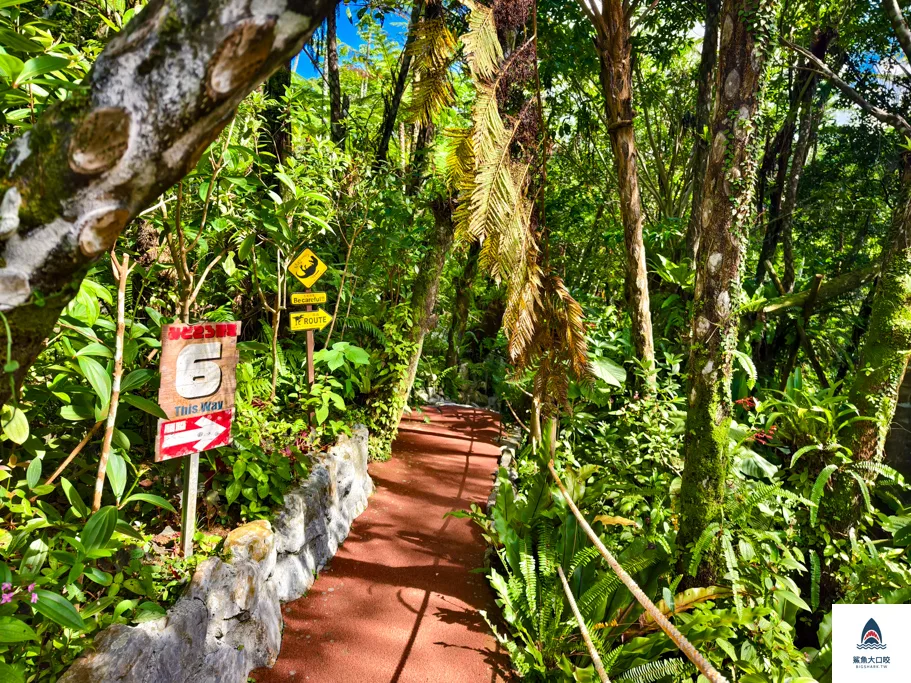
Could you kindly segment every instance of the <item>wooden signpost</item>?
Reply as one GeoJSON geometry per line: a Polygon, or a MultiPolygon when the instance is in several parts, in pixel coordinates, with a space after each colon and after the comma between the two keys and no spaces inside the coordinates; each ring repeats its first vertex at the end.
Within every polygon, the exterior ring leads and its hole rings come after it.
{"type": "Polygon", "coordinates": [[[308,291],[301,293],[293,293],[290,302],[294,305],[306,305],[305,311],[290,312],[290,328],[294,331],[307,331],[307,364],[308,382],[312,387],[315,377],[313,356],[314,352],[314,331],[324,329],[332,320],[332,316],[321,309],[313,310],[313,305],[327,302],[326,292],[311,292],[310,289],[326,271],[327,267],[311,249],[305,248],[301,253],[289,266],[289,272],[301,282],[308,291]]]}
{"type": "Polygon", "coordinates": [[[184,557],[192,555],[196,521],[196,500],[198,492],[199,452],[230,444],[236,387],[237,341],[241,327],[240,321],[227,323],[177,324],[165,325],[162,330],[161,373],[159,404],[169,419],[159,420],[156,438],[155,462],[184,457],[181,538],[184,557]]]}

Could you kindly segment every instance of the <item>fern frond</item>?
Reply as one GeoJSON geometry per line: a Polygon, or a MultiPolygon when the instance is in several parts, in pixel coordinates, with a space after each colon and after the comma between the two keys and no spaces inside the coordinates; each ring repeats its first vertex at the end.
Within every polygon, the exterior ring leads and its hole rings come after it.
{"type": "Polygon", "coordinates": [[[810,519],[811,525],[815,525],[817,519],[819,502],[826,484],[831,476],[838,468],[836,464],[830,464],[821,471],[816,480],[813,486],[810,499],[813,506],[810,512],[810,519]]]}
{"type": "Polygon", "coordinates": [[[811,604],[814,611],[818,608],[820,595],[820,586],[821,570],[819,557],[815,549],[810,549],[811,578],[811,604]]]}
{"type": "Polygon", "coordinates": [[[463,37],[465,52],[472,73],[481,78],[489,78],[493,76],[503,58],[503,54],[497,34],[493,9],[476,3],[472,0],[461,0],[471,10],[468,19],[468,30],[463,37]]]}
{"type": "Polygon", "coordinates": [[[407,111],[407,120],[412,123],[417,122],[424,124],[431,123],[437,114],[455,101],[455,94],[450,77],[450,67],[455,55],[456,40],[443,17],[422,20],[415,30],[415,38],[408,49],[414,61],[413,72],[412,99],[407,111]]]}
{"type": "Polygon", "coordinates": [[[680,658],[652,661],[628,670],[615,678],[618,683],[654,683],[663,679],[678,679],[683,676],[695,672],[695,666],[687,660],[680,658]]]}
{"type": "Polygon", "coordinates": [[[690,564],[688,568],[688,573],[695,577],[703,555],[706,550],[713,542],[717,533],[720,528],[720,524],[714,523],[706,528],[701,535],[694,547],[693,553],[690,564]]]}

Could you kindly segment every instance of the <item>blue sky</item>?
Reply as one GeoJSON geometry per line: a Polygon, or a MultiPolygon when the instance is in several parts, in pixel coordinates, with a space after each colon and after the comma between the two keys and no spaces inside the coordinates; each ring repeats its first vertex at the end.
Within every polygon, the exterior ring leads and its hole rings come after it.
{"type": "MultiPolygon", "coordinates": [[[[351,2],[340,7],[338,13],[337,29],[338,33],[338,41],[356,50],[362,45],[362,41],[354,24],[348,16],[349,11],[353,20],[357,22],[357,11],[365,3],[351,2]]],[[[404,41],[407,28],[407,20],[394,14],[387,14],[384,23],[384,28],[390,39],[397,42],[401,45],[404,41]]],[[[306,54],[301,53],[296,63],[295,68],[296,73],[306,78],[311,78],[318,75],[306,54]]]]}

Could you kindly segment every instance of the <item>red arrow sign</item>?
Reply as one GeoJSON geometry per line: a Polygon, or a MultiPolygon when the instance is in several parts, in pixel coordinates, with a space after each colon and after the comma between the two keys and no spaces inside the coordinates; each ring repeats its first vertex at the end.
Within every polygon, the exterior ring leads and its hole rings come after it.
{"type": "Polygon", "coordinates": [[[231,425],[234,409],[209,413],[177,420],[159,421],[159,430],[157,448],[158,455],[155,461],[161,461],[186,456],[191,454],[230,444],[231,425]]]}

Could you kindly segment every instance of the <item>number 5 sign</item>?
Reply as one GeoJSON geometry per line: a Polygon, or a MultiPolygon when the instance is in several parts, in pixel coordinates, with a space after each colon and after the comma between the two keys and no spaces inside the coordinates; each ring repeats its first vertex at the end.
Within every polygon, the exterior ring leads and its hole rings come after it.
{"type": "Polygon", "coordinates": [[[240,322],[186,325],[174,324],[163,326],[159,403],[169,420],[160,420],[156,442],[156,462],[197,453],[230,443],[230,428],[233,415],[236,385],[235,370],[237,359],[236,341],[240,331],[240,322]]]}

